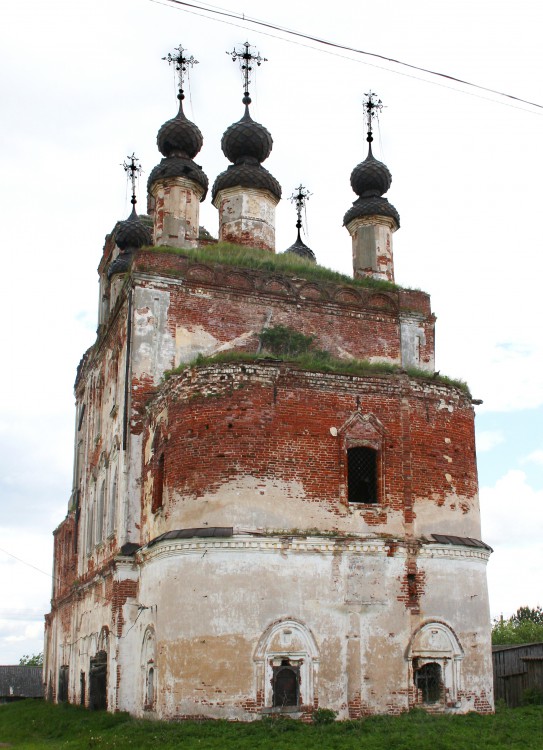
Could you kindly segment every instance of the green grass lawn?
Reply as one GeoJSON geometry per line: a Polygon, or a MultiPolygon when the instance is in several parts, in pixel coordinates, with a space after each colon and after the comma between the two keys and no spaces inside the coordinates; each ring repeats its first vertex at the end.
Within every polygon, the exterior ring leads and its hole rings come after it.
{"type": "Polygon", "coordinates": [[[79,707],[65,705],[56,706],[29,700],[0,706],[0,748],[18,748],[22,750],[33,750],[49,748],[72,750],[87,750],[91,748],[133,750],[139,749],[258,750],[262,748],[273,750],[351,750],[357,748],[361,750],[498,750],[506,749],[543,750],[543,706],[499,710],[495,715],[433,716],[417,711],[396,717],[378,716],[356,721],[337,722],[325,725],[307,725],[291,720],[267,720],[246,724],[219,721],[170,723],[135,720],[125,714],[93,713],[79,707]]]}

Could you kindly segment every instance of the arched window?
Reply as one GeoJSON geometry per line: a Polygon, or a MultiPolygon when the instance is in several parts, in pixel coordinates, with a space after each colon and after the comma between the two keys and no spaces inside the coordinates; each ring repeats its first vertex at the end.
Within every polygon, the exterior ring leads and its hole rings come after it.
{"type": "Polygon", "coordinates": [[[161,453],[157,462],[154,480],[153,493],[152,512],[155,513],[158,509],[162,507],[163,503],[164,482],[165,464],[164,453],[161,453]]]}
{"type": "Polygon", "coordinates": [[[106,489],[106,483],[104,479],[101,484],[98,499],[96,514],[96,543],[99,544],[103,540],[104,518],[105,507],[106,489]]]}
{"type": "Polygon", "coordinates": [[[157,691],[156,652],[156,645],[155,634],[153,626],[148,626],[145,632],[142,645],[141,662],[143,685],[143,706],[144,710],[155,710],[157,691]]]}
{"type": "Polygon", "coordinates": [[[414,699],[414,706],[418,703],[429,704],[439,704],[443,707],[457,702],[460,683],[460,672],[461,664],[464,654],[459,642],[451,628],[444,623],[436,621],[429,621],[416,630],[412,638],[407,654],[408,659],[411,663],[410,670],[411,678],[416,688],[414,699]]]}
{"type": "Polygon", "coordinates": [[[263,699],[264,707],[282,709],[293,712],[297,711],[301,705],[313,705],[316,698],[316,674],[318,670],[319,654],[314,637],[309,629],[301,622],[290,618],[273,623],[262,635],[254,655],[257,676],[256,695],[263,699]]]}
{"type": "Polygon", "coordinates": [[[118,470],[115,466],[113,473],[113,477],[111,483],[109,495],[108,506],[107,533],[108,536],[112,534],[115,530],[116,510],[117,497],[118,475],[118,470]]]}
{"type": "Polygon", "coordinates": [[[352,447],[347,450],[348,480],[348,503],[378,503],[377,475],[377,451],[368,447],[352,447]]]}
{"type": "Polygon", "coordinates": [[[87,531],[86,547],[87,555],[91,554],[94,544],[94,510],[92,498],[89,498],[89,506],[87,510],[87,526],[86,533],[87,531]]]}
{"type": "Polygon", "coordinates": [[[147,677],[146,705],[146,707],[151,708],[154,706],[155,695],[154,680],[154,668],[150,667],[148,670],[147,677]]]}

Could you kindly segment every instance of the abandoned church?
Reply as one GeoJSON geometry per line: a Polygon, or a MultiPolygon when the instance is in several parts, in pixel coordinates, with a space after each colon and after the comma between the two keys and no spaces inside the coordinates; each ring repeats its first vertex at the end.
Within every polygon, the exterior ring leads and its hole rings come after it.
{"type": "Polygon", "coordinates": [[[99,321],[96,341],[84,355],[77,370],[73,487],[66,516],[54,533],[54,580],[50,613],[46,615],[44,681],[47,698],[162,719],[205,717],[248,721],[276,712],[307,720],[317,708],[333,709],[339,719],[405,711],[415,706],[443,712],[493,711],[492,673],[486,567],[491,550],[481,539],[474,432],[474,403],[466,386],[434,372],[434,319],[428,294],[396,285],[392,238],[400,224],[398,212],[386,197],[392,175],[372,153],[372,122],[381,105],[374,94],[365,95],[368,155],[350,174],[355,199],[344,215],[346,247],[352,246],[352,278],[321,268],[299,233],[306,191],[301,185],[296,196],[298,238],[287,251],[275,253],[275,208],[282,195],[280,183],[262,165],[273,147],[269,131],[250,117],[249,72],[260,59],[247,44],[231,55],[241,63],[244,85],[242,118],[224,131],[221,147],[230,164],[215,180],[210,195],[219,217],[218,242],[199,227],[199,204],[207,197],[208,177],[194,161],[204,142],[199,128],[183,113],[183,81],[192,63],[181,46],[168,58],[179,73],[179,111],[158,129],[159,164],[149,173],[147,215],[136,213],[135,178],[139,168],[134,156],[124,165],[133,181],[132,213],[107,236],[99,265],[99,321]]]}

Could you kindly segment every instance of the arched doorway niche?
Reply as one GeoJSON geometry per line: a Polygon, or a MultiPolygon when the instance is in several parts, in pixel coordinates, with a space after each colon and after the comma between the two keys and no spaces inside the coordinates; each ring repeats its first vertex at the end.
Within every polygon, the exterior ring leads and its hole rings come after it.
{"type": "Polygon", "coordinates": [[[302,706],[316,706],[319,657],[319,651],[313,634],[302,622],[292,619],[284,619],[271,624],[263,634],[260,639],[254,655],[257,682],[257,702],[262,703],[265,712],[284,712],[293,713],[301,710],[302,706]]]}
{"type": "Polygon", "coordinates": [[[409,686],[415,688],[415,704],[450,708],[459,707],[458,694],[461,684],[461,662],[464,657],[464,652],[453,630],[443,622],[431,621],[422,625],[413,635],[407,654],[409,665],[409,686]]]}
{"type": "Polygon", "coordinates": [[[151,711],[155,710],[156,705],[157,685],[156,650],[156,640],[154,626],[148,626],[145,631],[142,644],[141,661],[143,696],[143,706],[144,710],[151,711]]]}

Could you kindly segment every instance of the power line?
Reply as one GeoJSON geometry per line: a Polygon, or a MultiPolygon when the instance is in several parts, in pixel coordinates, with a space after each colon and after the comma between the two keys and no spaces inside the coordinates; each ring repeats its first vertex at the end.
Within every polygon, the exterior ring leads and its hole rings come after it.
{"type": "MultiPolygon", "coordinates": [[[[317,37],[261,20],[206,4],[200,4],[189,2],[185,0],[151,0],[151,2],[169,7],[173,4],[179,6],[179,10],[211,20],[217,20],[223,23],[244,28],[248,28],[240,24],[235,24],[219,19],[211,19],[205,15],[187,9],[190,8],[263,27],[311,41],[329,48],[341,50],[382,60],[397,65],[429,74],[436,77],[483,91],[543,110],[543,104],[527,100],[512,94],[478,84],[441,72],[419,66],[377,53],[371,52],[317,37]]],[[[424,79],[411,74],[409,77],[435,85],[440,85],[468,95],[477,96],[477,95],[448,86],[424,79]]],[[[501,102],[485,97],[477,97],[500,104],[531,112],[531,111],[505,102],[501,102]]],[[[408,75],[382,66],[374,65],[372,66],[400,75],[408,75]]],[[[269,36],[289,41],[277,35],[267,34],[269,36]]],[[[316,50],[340,56],[328,50],[316,50]]],[[[315,50],[317,49],[309,45],[301,45],[315,50]]]]}
{"type": "MultiPolygon", "coordinates": [[[[4,549],[0,547],[0,551],[16,560],[21,563],[41,573],[54,581],[59,585],[61,579],[49,573],[18,557],[4,549]]],[[[112,602],[110,598],[102,596],[96,592],[92,592],[94,597],[108,602],[112,602]]],[[[140,604],[124,602],[129,606],[141,608],[140,604]]],[[[11,619],[9,618],[0,618],[1,619],[11,619]]]]}

